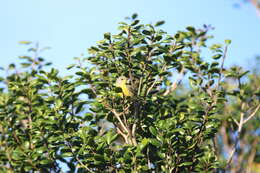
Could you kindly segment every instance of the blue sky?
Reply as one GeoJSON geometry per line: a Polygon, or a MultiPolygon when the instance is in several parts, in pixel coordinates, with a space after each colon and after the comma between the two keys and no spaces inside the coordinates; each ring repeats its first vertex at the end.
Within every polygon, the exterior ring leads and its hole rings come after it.
{"type": "Polygon", "coordinates": [[[74,63],[73,57],[76,57],[83,53],[87,53],[87,48],[95,44],[98,40],[102,39],[104,32],[110,32],[115,33],[117,28],[117,23],[134,13],[138,13],[140,18],[146,23],[154,23],[159,20],[165,20],[166,24],[162,28],[170,34],[174,34],[178,30],[184,29],[187,26],[194,26],[199,27],[205,24],[210,24],[216,28],[212,33],[215,37],[211,42],[222,42],[226,39],[231,39],[232,43],[229,50],[227,61],[227,65],[236,64],[247,66],[252,61],[255,56],[260,54],[260,19],[256,14],[254,7],[249,4],[245,4],[240,8],[234,8],[234,4],[236,0],[146,0],[132,0],[130,1],[116,0],[23,0],[0,0],[0,19],[1,23],[0,32],[0,66],[5,66],[10,63],[17,62],[17,57],[26,53],[26,47],[17,43],[22,40],[38,41],[41,46],[50,46],[52,49],[42,54],[48,61],[52,61],[56,67],[63,71],[67,65],[74,63]]]}

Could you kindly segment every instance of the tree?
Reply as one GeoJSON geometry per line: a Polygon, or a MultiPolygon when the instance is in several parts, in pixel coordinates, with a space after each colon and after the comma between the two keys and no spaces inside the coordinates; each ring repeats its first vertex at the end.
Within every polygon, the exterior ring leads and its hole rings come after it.
{"type": "Polygon", "coordinates": [[[227,156],[228,160],[228,166],[232,172],[244,172],[249,173],[254,172],[258,172],[260,160],[259,151],[260,138],[259,137],[259,125],[260,121],[259,110],[260,106],[259,101],[260,92],[259,88],[260,84],[259,73],[259,59],[257,59],[257,64],[252,73],[247,76],[244,75],[250,71],[244,71],[240,68],[235,66],[231,68],[227,75],[228,79],[225,85],[223,85],[227,92],[228,96],[229,104],[226,104],[222,114],[222,125],[219,131],[218,137],[220,138],[219,143],[220,154],[219,152],[220,157],[227,156]],[[252,117],[254,120],[252,121],[252,117]]]}
{"type": "MultiPolygon", "coordinates": [[[[257,115],[251,111],[257,111],[259,107],[259,97],[251,94],[258,94],[251,88],[246,90],[247,95],[242,91],[243,87],[250,86],[250,81],[246,84],[240,84],[238,92],[230,92],[225,77],[231,77],[240,80],[247,74],[238,72],[234,69],[228,70],[224,68],[224,61],[230,40],[225,40],[226,45],[216,44],[208,47],[207,40],[212,37],[207,33],[211,28],[205,25],[201,30],[190,26],[172,36],[159,28],[165,21],[160,21],[154,24],[143,25],[137,18],[137,14],[133,14],[128,23],[123,22],[119,23],[119,34],[104,33],[104,39],[88,49],[91,56],[84,58],[76,58],[77,63],[67,67],[76,69],[75,75],[62,77],[56,69],[47,67],[51,63],[46,63],[44,59],[38,56],[39,49],[38,45],[29,49],[35,55],[19,57],[26,62],[21,63],[21,67],[11,64],[7,70],[7,75],[1,78],[2,84],[0,100],[0,159],[1,171],[6,172],[61,172],[66,165],[70,171],[75,172],[214,172],[231,169],[232,160],[227,162],[221,162],[221,151],[215,138],[220,127],[227,127],[224,123],[235,125],[234,122],[240,122],[234,117],[226,117],[226,109],[232,111],[234,106],[242,102],[229,102],[233,97],[246,102],[243,110],[237,109],[233,111],[242,113],[246,108],[250,109],[248,120],[257,115]],[[124,95],[121,88],[115,85],[117,79],[122,76],[126,77],[134,95],[129,97],[124,95]],[[208,50],[212,51],[212,58],[203,59],[202,54],[208,50]]],[[[242,137],[240,128],[239,137],[242,137]]],[[[233,137],[230,132],[228,137],[233,137]]],[[[224,139],[219,142],[225,143],[224,139]]]]}

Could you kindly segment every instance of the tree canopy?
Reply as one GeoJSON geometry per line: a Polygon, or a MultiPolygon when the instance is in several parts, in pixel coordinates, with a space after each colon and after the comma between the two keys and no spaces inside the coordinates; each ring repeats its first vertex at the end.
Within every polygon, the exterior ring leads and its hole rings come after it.
{"type": "Polygon", "coordinates": [[[0,102],[0,170],[4,172],[61,172],[65,170],[72,172],[194,172],[256,171],[260,163],[259,146],[259,123],[260,119],[259,110],[260,83],[258,70],[250,72],[236,66],[227,69],[224,64],[231,40],[225,40],[223,44],[217,44],[209,45],[207,41],[213,37],[209,33],[212,28],[206,25],[199,29],[189,26],[184,30],[171,35],[159,28],[165,21],[159,21],[154,24],[144,24],[137,18],[137,14],[133,14],[128,20],[119,23],[118,34],[104,33],[104,39],[88,49],[89,56],[75,59],[76,63],[71,65],[66,69],[73,71],[71,76],[64,76],[48,62],[38,54],[42,49],[30,42],[20,42],[29,46],[28,55],[19,57],[21,64],[10,64],[8,68],[2,69],[4,73],[1,79],[0,102]],[[132,87],[133,96],[124,96],[123,89],[116,85],[117,79],[122,76],[126,78],[127,85],[132,87]]]}

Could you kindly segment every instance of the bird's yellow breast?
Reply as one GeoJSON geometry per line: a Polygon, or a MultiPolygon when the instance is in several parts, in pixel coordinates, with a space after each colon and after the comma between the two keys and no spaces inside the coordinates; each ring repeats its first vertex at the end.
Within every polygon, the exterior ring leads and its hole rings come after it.
{"type": "Polygon", "coordinates": [[[133,96],[133,93],[131,92],[129,87],[131,86],[127,86],[124,82],[121,86],[121,88],[125,96],[133,96]]]}

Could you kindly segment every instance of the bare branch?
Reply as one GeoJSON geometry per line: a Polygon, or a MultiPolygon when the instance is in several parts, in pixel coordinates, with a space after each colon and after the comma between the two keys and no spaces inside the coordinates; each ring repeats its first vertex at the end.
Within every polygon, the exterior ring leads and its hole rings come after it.
{"type": "MultiPolygon", "coordinates": [[[[158,78],[160,79],[155,79],[155,81],[153,83],[150,87],[151,88],[148,88],[146,95],[148,95],[154,86],[158,81],[162,80],[162,77],[158,78]]],[[[164,64],[162,68],[163,73],[166,69],[166,64],[164,64]]]]}
{"type": "Polygon", "coordinates": [[[152,87],[148,88],[146,96],[147,95],[148,95],[152,88],[153,88],[157,81],[160,81],[156,79],[155,80],[151,86],[152,87]]]}
{"type": "Polygon", "coordinates": [[[132,127],[132,141],[135,146],[137,145],[135,132],[136,130],[136,123],[134,123],[132,127]]]}
{"type": "MultiPolygon", "coordinates": [[[[231,152],[231,153],[227,162],[227,166],[226,167],[230,166],[231,162],[236,151],[237,146],[239,141],[240,133],[242,129],[244,122],[243,124],[244,120],[244,115],[246,115],[242,112],[241,111],[239,124],[237,134],[235,141],[235,145],[234,143],[233,148],[231,152]]],[[[242,103],[241,108],[241,110],[243,110],[245,105],[245,103],[242,103]]]]}
{"type": "Polygon", "coordinates": [[[115,111],[117,110],[113,109],[111,110],[118,120],[120,124],[127,133],[128,131],[128,130],[124,123],[122,121],[120,117],[121,114],[115,111]]]}
{"type": "Polygon", "coordinates": [[[227,52],[227,45],[224,49],[224,53],[222,59],[220,70],[218,81],[216,88],[218,89],[220,84],[221,78],[222,80],[222,75],[224,67],[224,63],[226,58],[227,52]]]}
{"type": "Polygon", "coordinates": [[[128,140],[128,135],[127,135],[121,131],[119,127],[116,127],[117,131],[124,139],[127,144],[129,143],[128,140]]]}
{"type": "Polygon", "coordinates": [[[231,117],[231,119],[235,122],[238,127],[239,125],[239,123],[235,118],[231,117]]]}
{"type": "MultiPolygon", "coordinates": [[[[230,166],[231,162],[236,151],[237,147],[239,141],[240,133],[242,130],[243,125],[253,117],[257,112],[260,107],[260,104],[259,104],[251,115],[244,120],[244,117],[245,113],[241,113],[240,115],[240,119],[239,124],[235,119],[236,124],[238,124],[237,136],[236,137],[235,143],[232,150],[230,154],[230,156],[227,162],[227,167],[230,166]]],[[[241,110],[243,110],[245,106],[245,103],[242,103],[241,108],[241,110]]]]}
{"type": "Polygon", "coordinates": [[[260,107],[260,103],[256,108],[252,114],[251,112],[251,115],[244,120],[243,123],[244,124],[252,118],[257,112],[260,107]]]}
{"type": "Polygon", "coordinates": [[[143,77],[141,77],[139,82],[138,91],[137,95],[139,96],[141,92],[141,88],[143,80],[143,77]]]}
{"type": "Polygon", "coordinates": [[[164,96],[168,95],[169,94],[175,90],[182,79],[183,79],[184,75],[184,69],[185,69],[183,66],[179,74],[179,78],[167,89],[163,95],[164,96]]]}

